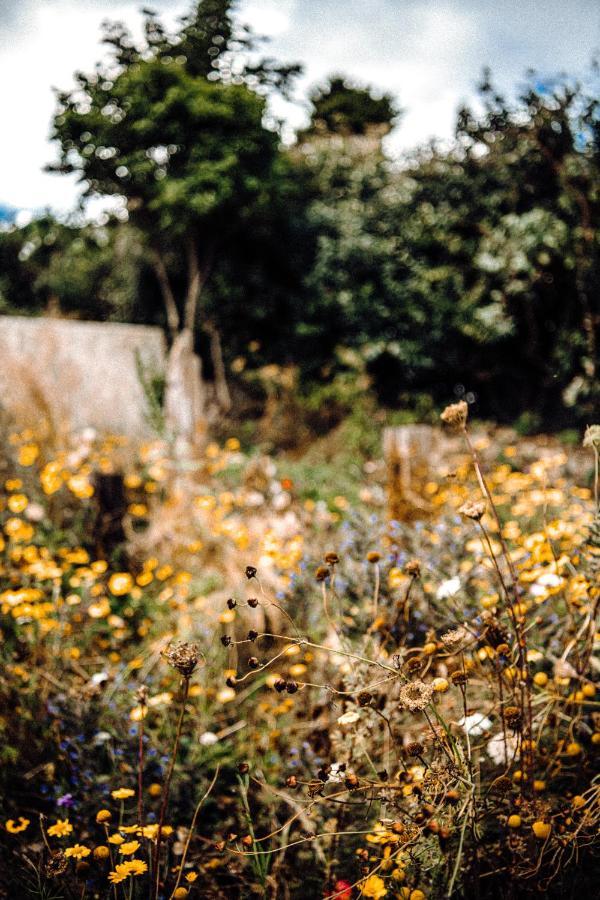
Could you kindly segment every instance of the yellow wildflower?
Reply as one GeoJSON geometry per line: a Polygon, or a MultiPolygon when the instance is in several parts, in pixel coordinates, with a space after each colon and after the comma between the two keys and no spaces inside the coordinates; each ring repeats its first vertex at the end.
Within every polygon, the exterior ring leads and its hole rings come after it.
{"type": "Polygon", "coordinates": [[[119,788],[111,792],[111,796],[116,800],[124,800],[132,797],[135,795],[135,791],[133,789],[125,788],[119,788]]]}
{"type": "Polygon", "coordinates": [[[69,823],[68,819],[62,820],[59,819],[54,825],[50,826],[47,830],[48,835],[52,836],[61,837],[68,835],[73,831],[73,826],[69,823]]]}
{"type": "Polygon", "coordinates": [[[109,579],[108,586],[111,593],[115,596],[122,596],[130,592],[134,585],[133,577],[129,573],[123,572],[118,573],[113,573],[109,579]]]}
{"type": "Polygon", "coordinates": [[[23,817],[18,817],[17,821],[13,820],[9,820],[5,823],[5,827],[8,832],[14,834],[19,833],[23,831],[27,828],[31,821],[23,817]]]}
{"type": "Polygon", "coordinates": [[[387,888],[382,878],[376,875],[370,875],[362,885],[362,896],[369,898],[373,898],[373,900],[379,900],[387,894],[387,888]]]}
{"type": "Polygon", "coordinates": [[[77,844],[73,846],[68,848],[64,852],[66,857],[71,857],[80,860],[86,857],[91,853],[90,849],[85,846],[80,844],[77,844]]]}
{"type": "Polygon", "coordinates": [[[134,853],[139,849],[140,845],[139,841],[134,840],[129,842],[121,844],[118,852],[123,855],[130,855],[134,853]]]}

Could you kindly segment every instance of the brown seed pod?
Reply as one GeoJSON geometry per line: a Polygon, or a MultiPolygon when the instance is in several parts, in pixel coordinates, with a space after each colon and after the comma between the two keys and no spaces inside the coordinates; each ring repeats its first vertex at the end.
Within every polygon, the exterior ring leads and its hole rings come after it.
{"type": "Polygon", "coordinates": [[[417,757],[423,754],[424,750],[424,745],[419,741],[414,741],[406,744],[405,750],[407,755],[413,757],[417,757]]]}
{"type": "Polygon", "coordinates": [[[404,572],[411,577],[416,578],[420,577],[421,571],[421,565],[419,560],[415,559],[411,559],[405,564],[404,568],[404,572]]]}

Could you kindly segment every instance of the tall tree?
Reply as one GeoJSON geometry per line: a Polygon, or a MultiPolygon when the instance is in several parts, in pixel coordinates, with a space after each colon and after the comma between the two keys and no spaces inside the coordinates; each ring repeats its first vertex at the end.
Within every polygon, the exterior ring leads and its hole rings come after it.
{"type": "Polygon", "coordinates": [[[162,292],[168,329],[173,343],[181,332],[190,345],[197,324],[200,297],[223,242],[241,228],[267,187],[278,154],[278,135],[264,125],[268,86],[285,88],[299,69],[293,66],[278,67],[272,60],[250,64],[247,52],[255,48],[255,38],[247,28],[238,29],[232,18],[232,0],[200,0],[175,35],[168,35],[154,14],[145,13],[145,43],[138,48],[123,25],[106,26],[105,41],[112,49],[111,57],[91,74],[76,73],[76,90],[58,93],[52,136],[59,144],[60,158],[50,169],[60,173],[76,172],[83,187],[83,197],[108,196],[123,199],[130,222],[142,237],[162,292]],[[185,270],[185,286],[179,291],[179,274],[185,270]]]}

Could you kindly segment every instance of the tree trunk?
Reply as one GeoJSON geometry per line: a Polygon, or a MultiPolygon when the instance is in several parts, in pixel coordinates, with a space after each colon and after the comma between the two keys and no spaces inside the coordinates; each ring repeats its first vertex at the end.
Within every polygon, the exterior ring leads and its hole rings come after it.
{"type": "Polygon", "coordinates": [[[176,338],[170,350],[167,365],[165,399],[165,420],[168,431],[175,439],[176,443],[184,449],[188,449],[201,442],[204,435],[206,423],[205,410],[205,399],[201,371],[201,362],[193,349],[193,333],[185,327],[176,338]]]}
{"type": "Polygon", "coordinates": [[[225,366],[223,358],[220,334],[214,322],[208,320],[204,325],[204,329],[210,338],[210,350],[214,373],[216,397],[221,410],[226,413],[231,409],[232,403],[231,397],[228,386],[225,366]]]}
{"type": "Polygon", "coordinates": [[[168,275],[163,258],[159,251],[154,250],[152,254],[152,261],[154,270],[158,280],[166,310],[167,321],[171,342],[174,342],[179,330],[180,322],[180,318],[174,295],[172,291],[168,275]]]}
{"type": "Polygon", "coordinates": [[[188,239],[188,289],[185,304],[184,327],[194,333],[198,300],[210,273],[214,256],[214,245],[209,243],[201,263],[200,263],[197,245],[193,238],[188,239]]]}

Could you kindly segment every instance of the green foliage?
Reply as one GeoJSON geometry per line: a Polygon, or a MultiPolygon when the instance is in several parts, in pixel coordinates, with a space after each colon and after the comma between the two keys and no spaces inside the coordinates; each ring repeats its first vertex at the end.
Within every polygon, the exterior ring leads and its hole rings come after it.
{"type": "Polygon", "coordinates": [[[357,87],[341,76],[331,76],[325,85],[317,88],[311,93],[310,98],[313,107],[310,126],[304,135],[324,133],[348,135],[362,135],[376,128],[382,135],[388,132],[399,113],[391,95],[387,94],[375,96],[370,88],[357,87]]]}

